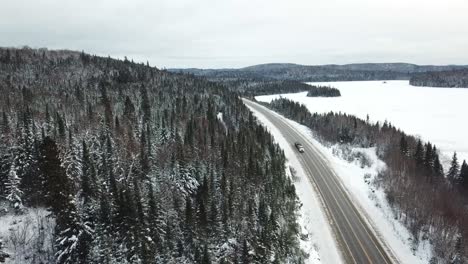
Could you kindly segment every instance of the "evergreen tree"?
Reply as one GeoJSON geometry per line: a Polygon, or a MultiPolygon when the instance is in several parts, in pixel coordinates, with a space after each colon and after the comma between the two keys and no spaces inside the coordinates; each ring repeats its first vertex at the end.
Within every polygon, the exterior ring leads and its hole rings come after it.
{"type": "Polygon", "coordinates": [[[10,170],[12,165],[10,159],[11,161],[11,155],[7,152],[9,152],[3,142],[0,141],[0,197],[4,197],[7,195],[6,192],[6,187],[9,180],[8,181],[10,170]]]}
{"type": "Polygon", "coordinates": [[[203,256],[202,259],[201,264],[211,264],[212,262],[211,263],[210,253],[209,253],[207,245],[205,244],[203,252],[203,256]]]}
{"type": "Polygon", "coordinates": [[[92,175],[94,170],[90,155],[87,145],[85,141],[83,141],[82,144],[82,168],[81,189],[81,193],[82,197],[86,203],[93,195],[91,179],[94,177],[92,175]]]}
{"type": "Polygon", "coordinates": [[[447,174],[447,178],[454,184],[458,184],[459,182],[459,173],[460,169],[456,152],[455,152],[452,158],[451,165],[449,169],[447,174]]]}
{"type": "Polygon", "coordinates": [[[468,191],[468,165],[466,162],[466,160],[464,160],[461,167],[459,176],[460,182],[461,187],[468,191]]]}
{"type": "Polygon", "coordinates": [[[409,152],[408,148],[408,144],[406,138],[407,137],[403,134],[401,137],[400,142],[400,151],[406,156],[407,156],[409,152]]]}
{"type": "Polygon", "coordinates": [[[250,257],[249,248],[247,242],[248,241],[244,239],[242,247],[241,263],[244,264],[250,264],[250,257]]]}
{"type": "Polygon", "coordinates": [[[147,90],[145,86],[141,84],[140,88],[141,104],[141,110],[143,113],[143,122],[146,123],[151,119],[151,107],[147,90]]]}
{"type": "Polygon", "coordinates": [[[80,223],[80,219],[74,203],[69,180],[64,170],[61,166],[58,149],[56,143],[49,137],[45,137],[40,147],[40,156],[39,165],[42,174],[46,176],[45,191],[47,199],[47,204],[55,216],[56,220],[56,226],[55,231],[56,243],[55,245],[57,249],[56,258],[56,263],[86,263],[88,254],[87,245],[90,242],[92,229],[89,227],[89,223],[80,223]]]}
{"type": "Polygon", "coordinates": [[[418,140],[418,141],[414,155],[414,160],[415,158],[416,163],[418,166],[422,166],[424,161],[424,151],[423,146],[421,140],[418,140]]]}
{"type": "Polygon", "coordinates": [[[7,193],[6,199],[12,204],[15,209],[20,209],[22,205],[22,197],[24,193],[19,189],[19,186],[20,180],[17,175],[14,166],[11,166],[8,177],[8,181],[6,185],[6,195],[7,193]]]}
{"type": "Polygon", "coordinates": [[[7,114],[6,112],[2,112],[2,123],[1,130],[2,134],[6,135],[7,134],[10,132],[10,126],[7,114]]]}

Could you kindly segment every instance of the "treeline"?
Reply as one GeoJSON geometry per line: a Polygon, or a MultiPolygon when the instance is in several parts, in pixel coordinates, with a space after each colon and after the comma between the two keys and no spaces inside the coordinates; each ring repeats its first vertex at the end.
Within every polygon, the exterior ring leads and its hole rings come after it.
{"type": "Polygon", "coordinates": [[[431,72],[419,73],[412,76],[410,80],[410,84],[414,86],[442,87],[459,88],[468,88],[468,69],[462,69],[460,70],[445,71],[435,72],[431,72]]]}
{"type": "MultiPolygon", "coordinates": [[[[305,83],[300,82],[296,81],[254,81],[249,80],[238,83],[241,85],[234,86],[236,91],[241,93],[245,96],[252,96],[273,94],[292,93],[307,91],[311,89],[311,86],[305,83]]],[[[228,87],[233,87],[232,84],[228,87]]]]}
{"type": "Polygon", "coordinates": [[[340,97],[341,95],[340,90],[336,88],[328,86],[317,86],[311,85],[307,94],[308,97],[340,97]]]}
{"type": "Polygon", "coordinates": [[[0,49],[0,91],[4,96],[0,97],[0,205],[20,215],[32,207],[47,207],[55,221],[53,251],[49,253],[43,243],[18,243],[23,247],[30,247],[26,256],[14,255],[18,250],[6,239],[5,246],[15,260],[22,263],[284,263],[302,263],[305,255],[299,248],[296,215],[298,204],[294,186],[285,173],[283,152],[273,141],[272,137],[255,119],[236,94],[217,84],[185,75],[174,74],[127,60],[118,60],[69,51],[32,50],[34,49],[0,49]]]}
{"type": "Polygon", "coordinates": [[[269,105],[272,109],[312,129],[321,141],[327,144],[347,144],[360,147],[376,147],[378,156],[387,164],[388,168],[380,173],[375,183],[385,191],[387,200],[394,210],[394,217],[402,222],[410,231],[413,236],[413,245],[416,249],[421,240],[429,239],[434,249],[433,263],[466,263],[468,258],[468,212],[465,208],[468,204],[468,167],[465,160],[460,167],[455,153],[450,167],[445,175],[443,168],[440,162],[438,148],[429,142],[424,142],[396,128],[387,122],[374,124],[351,115],[341,114],[331,112],[326,114],[310,113],[304,105],[283,98],[272,101],[269,105]]]}

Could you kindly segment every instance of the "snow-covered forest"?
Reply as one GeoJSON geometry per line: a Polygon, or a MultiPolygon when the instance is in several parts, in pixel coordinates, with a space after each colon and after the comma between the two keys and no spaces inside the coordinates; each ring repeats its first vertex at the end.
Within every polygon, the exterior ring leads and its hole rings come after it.
{"type": "Polygon", "coordinates": [[[186,75],[178,75],[130,61],[99,57],[77,52],[0,48],[0,127],[1,131],[0,158],[0,262],[19,263],[265,263],[301,263],[306,254],[299,249],[299,230],[296,218],[298,203],[294,187],[285,172],[285,157],[270,135],[255,119],[236,94],[220,85],[186,75]]]}
{"type": "Polygon", "coordinates": [[[464,88],[468,88],[468,69],[460,69],[458,70],[445,71],[435,72],[428,72],[420,73],[413,75],[410,79],[410,84],[416,86],[439,87],[448,87],[452,88],[455,87],[464,88]]]}
{"type": "MultiPolygon", "coordinates": [[[[466,206],[468,202],[468,166],[466,161],[460,162],[455,153],[449,168],[445,170],[440,162],[438,148],[429,142],[423,142],[415,137],[407,134],[387,122],[381,123],[372,123],[367,120],[363,120],[351,115],[330,112],[322,114],[309,112],[306,106],[288,99],[279,98],[266,105],[276,111],[310,128],[325,145],[340,144],[344,146],[363,148],[375,147],[379,158],[386,162],[387,168],[380,172],[374,183],[376,187],[383,188],[386,198],[394,213],[394,218],[404,224],[413,236],[412,247],[416,249],[420,242],[428,240],[433,247],[433,263],[465,263],[468,258],[468,215],[466,211],[466,206]]],[[[370,162],[363,157],[350,157],[360,159],[363,166],[370,162]]]]}
{"type": "Polygon", "coordinates": [[[337,97],[341,96],[340,90],[336,88],[327,86],[319,86],[311,85],[309,90],[307,94],[308,97],[337,97]]]}

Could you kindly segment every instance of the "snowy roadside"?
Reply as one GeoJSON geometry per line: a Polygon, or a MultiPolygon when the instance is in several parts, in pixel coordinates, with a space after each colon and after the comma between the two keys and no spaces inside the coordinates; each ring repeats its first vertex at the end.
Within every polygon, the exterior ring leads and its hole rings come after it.
{"type": "Polygon", "coordinates": [[[386,242],[395,257],[403,263],[409,263],[416,264],[428,263],[431,257],[431,247],[427,240],[421,241],[418,248],[412,248],[412,238],[408,230],[398,221],[394,219],[393,213],[385,197],[385,194],[382,189],[376,189],[372,183],[378,172],[386,167],[385,163],[377,157],[375,148],[351,148],[347,149],[342,146],[336,145],[327,147],[316,140],[311,130],[305,126],[277,114],[292,126],[305,135],[320,153],[323,159],[333,168],[341,183],[344,186],[353,202],[365,217],[367,221],[373,228],[381,239],[386,242]],[[357,157],[365,157],[369,161],[369,166],[362,166],[361,159],[357,158],[351,161],[345,159],[353,154],[357,157]],[[342,153],[350,151],[347,155],[342,153]]]}
{"type": "Polygon", "coordinates": [[[343,263],[340,255],[325,213],[319,198],[316,193],[312,184],[307,177],[299,161],[296,157],[296,152],[290,143],[285,139],[277,128],[262,114],[249,107],[252,112],[262,124],[266,127],[283,150],[288,160],[286,166],[288,175],[293,178],[297,194],[302,204],[298,221],[301,227],[302,238],[301,239],[301,248],[310,255],[306,262],[307,264],[332,263],[336,264],[343,263]],[[290,168],[294,169],[296,175],[292,175],[290,168]]]}

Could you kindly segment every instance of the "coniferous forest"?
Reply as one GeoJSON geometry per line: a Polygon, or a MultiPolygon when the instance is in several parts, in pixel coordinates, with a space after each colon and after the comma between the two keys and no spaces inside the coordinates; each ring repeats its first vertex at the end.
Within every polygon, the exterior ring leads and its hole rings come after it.
{"type": "Polygon", "coordinates": [[[332,87],[324,86],[319,86],[311,85],[307,94],[308,97],[340,97],[341,95],[340,90],[336,88],[332,87]]]}
{"type": "Polygon", "coordinates": [[[420,73],[413,75],[410,79],[410,84],[414,86],[442,87],[457,88],[468,88],[468,69],[458,69],[456,70],[445,71],[435,72],[430,72],[420,73]]]}
{"type": "MultiPolygon", "coordinates": [[[[380,172],[374,183],[377,187],[382,187],[386,194],[386,198],[393,210],[395,219],[403,223],[408,229],[413,237],[412,244],[413,248],[417,248],[419,244],[427,240],[434,248],[432,263],[466,263],[468,259],[468,216],[466,208],[468,204],[468,166],[466,161],[460,162],[455,152],[450,165],[445,174],[439,156],[438,148],[430,142],[423,142],[414,136],[408,135],[387,122],[381,123],[372,123],[367,120],[363,120],[351,115],[330,112],[325,114],[311,113],[306,106],[288,99],[280,98],[265,105],[289,118],[309,127],[325,145],[336,144],[343,146],[366,147],[375,147],[378,155],[387,165],[387,169],[380,172]]],[[[366,166],[365,157],[355,157],[361,159],[362,166],[366,166]]]]}
{"type": "Polygon", "coordinates": [[[255,119],[235,93],[218,84],[189,76],[171,73],[131,61],[100,57],[77,52],[1,48],[0,53],[0,130],[0,217],[19,216],[40,209],[46,214],[36,214],[41,232],[30,239],[15,234],[0,239],[0,263],[7,258],[22,263],[301,263],[304,256],[298,245],[299,228],[296,219],[298,203],[294,187],[285,172],[285,156],[270,135],[255,119]]]}

